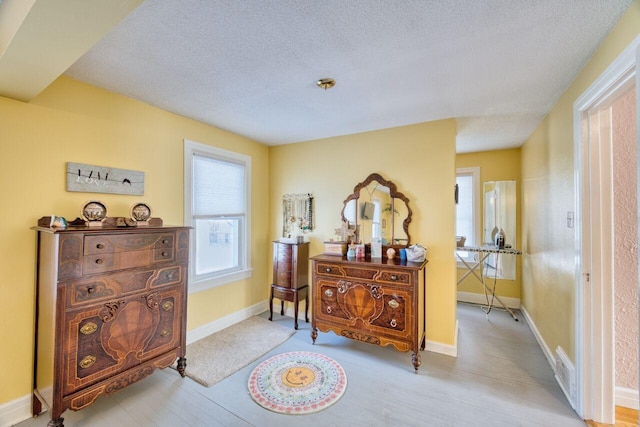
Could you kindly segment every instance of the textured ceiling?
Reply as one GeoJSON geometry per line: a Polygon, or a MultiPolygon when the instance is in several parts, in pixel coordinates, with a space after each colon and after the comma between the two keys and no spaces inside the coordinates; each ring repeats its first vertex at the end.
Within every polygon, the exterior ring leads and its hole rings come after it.
{"type": "Polygon", "coordinates": [[[458,127],[457,152],[465,152],[520,146],[565,90],[633,0],[368,0],[364,1],[326,0],[321,2],[309,0],[146,0],[65,72],[69,76],[270,145],[284,144],[456,117],[458,127]],[[332,76],[338,84],[326,92],[314,86],[317,79],[332,76]]]}

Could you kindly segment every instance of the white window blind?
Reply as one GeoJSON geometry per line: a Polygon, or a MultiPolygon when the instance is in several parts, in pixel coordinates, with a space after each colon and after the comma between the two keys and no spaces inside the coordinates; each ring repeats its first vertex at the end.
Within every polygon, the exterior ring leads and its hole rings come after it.
{"type": "Polygon", "coordinates": [[[194,184],[194,196],[193,216],[220,216],[241,214],[245,211],[244,200],[245,185],[244,166],[234,163],[227,162],[196,154],[193,162],[194,172],[193,176],[194,184]]]}

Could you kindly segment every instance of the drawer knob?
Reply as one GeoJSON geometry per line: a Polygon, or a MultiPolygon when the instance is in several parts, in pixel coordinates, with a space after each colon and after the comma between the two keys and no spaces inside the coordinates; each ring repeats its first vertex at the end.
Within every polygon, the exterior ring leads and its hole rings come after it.
{"type": "Polygon", "coordinates": [[[84,369],[91,367],[96,361],[96,357],[91,355],[89,355],[85,357],[80,361],[79,366],[84,369]]]}
{"type": "Polygon", "coordinates": [[[327,273],[331,273],[332,271],[332,269],[330,268],[325,268],[325,272],[327,273]]]}
{"type": "Polygon", "coordinates": [[[91,286],[87,287],[87,293],[90,294],[94,293],[95,291],[95,287],[91,286]]]}
{"type": "Polygon", "coordinates": [[[333,291],[329,289],[328,288],[325,292],[325,295],[330,298],[331,297],[333,296],[333,291]]]}
{"type": "Polygon", "coordinates": [[[104,247],[104,245],[100,243],[96,245],[97,249],[103,249],[104,247]]]}
{"type": "Polygon", "coordinates": [[[84,326],[80,328],[80,332],[84,335],[89,335],[93,333],[97,330],[97,326],[94,322],[89,322],[84,325],[84,326]]]}
{"type": "Polygon", "coordinates": [[[97,264],[101,264],[103,263],[103,259],[96,259],[95,263],[97,264]]]}
{"type": "Polygon", "coordinates": [[[163,329],[160,334],[162,337],[166,337],[170,335],[171,335],[171,329],[163,329]]]}
{"type": "Polygon", "coordinates": [[[391,308],[395,309],[399,307],[399,303],[395,300],[390,300],[388,303],[388,304],[391,308]]]}
{"type": "Polygon", "coordinates": [[[391,274],[390,279],[396,281],[394,280],[398,280],[398,276],[396,275],[392,275],[391,274]]]}
{"type": "Polygon", "coordinates": [[[162,304],[162,309],[165,311],[170,311],[173,307],[174,305],[172,301],[166,301],[166,302],[162,304]]]}
{"type": "Polygon", "coordinates": [[[390,322],[390,326],[394,328],[398,326],[397,325],[396,319],[392,319],[390,322]]]}
{"type": "Polygon", "coordinates": [[[168,242],[168,240],[167,239],[163,239],[162,242],[162,244],[167,244],[168,242]]]}
{"type": "Polygon", "coordinates": [[[167,251],[163,251],[162,254],[162,256],[166,257],[167,255],[168,257],[168,252],[167,251]]]}

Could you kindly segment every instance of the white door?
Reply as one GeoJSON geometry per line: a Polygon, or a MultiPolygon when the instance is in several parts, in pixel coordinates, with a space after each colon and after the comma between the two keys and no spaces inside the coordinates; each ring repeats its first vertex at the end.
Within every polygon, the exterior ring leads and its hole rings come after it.
{"type": "Polygon", "coordinates": [[[611,104],[627,90],[639,90],[635,83],[638,58],[635,51],[640,50],[639,36],[611,65],[574,104],[574,115],[575,159],[577,191],[576,212],[577,221],[576,226],[576,325],[577,413],[584,418],[607,424],[614,424],[615,408],[614,318],[613,271],[614,260],[613,243],[613,218],[612,123],[611,104]]]}

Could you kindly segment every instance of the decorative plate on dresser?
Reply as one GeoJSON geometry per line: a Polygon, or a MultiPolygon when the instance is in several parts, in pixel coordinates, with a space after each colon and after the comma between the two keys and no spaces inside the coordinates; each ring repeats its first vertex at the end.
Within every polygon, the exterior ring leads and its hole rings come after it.
{"type": "Polygon", "coordinates": [[[38,415],[46,407],[51,418],[49,426],[63,426],[62,414],[66,409],[79,410],[93,403],[98,396],[110,394],[150,375],[155,369],[169,367],[178,359],[178,370],[183,377],[185,368],[187,280],[189,252],[189,227],[157,227],[133,228],[71,226],[65,229],[37,228],[38,253],[34,382],[33,415],[38,415]]]}

